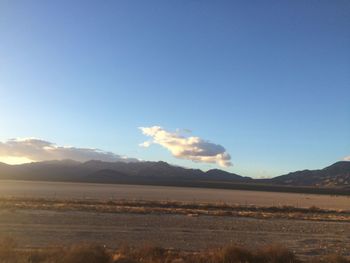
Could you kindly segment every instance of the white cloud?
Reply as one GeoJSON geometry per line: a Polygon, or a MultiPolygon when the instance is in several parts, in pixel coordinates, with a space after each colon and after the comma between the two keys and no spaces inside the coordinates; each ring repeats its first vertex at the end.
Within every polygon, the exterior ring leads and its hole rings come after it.
{"type": "Polygon", "coordinates": [[[350,161],[350,156],[347,156],[346,158],[345,156],[343,160],[346,161],[350,161]]]}
{"type": "MultiPolygon", "coordinates": [[[[143,147],[148,147],[152,144],[158,144],[166,148],[172,153],[174,157],[178,158],[191,160],[196,162],[215,163],[223,167],[227,167],[232,165],[230,156],[227,152],[223,146],[216,144],[210,142],[194,136],[186,137],[179,132],[170,132],[165,130],[159,126],[154,126],[150,127],[141,127],[139,128],[145,136],[153,137],[151,141],[147,141],[139,145],[143,147]]],[[[188,129],[186,132],[188,133],[188,129]]]]}
{"type": "Polygon", "coordinates": [[[20,157],[29,160],[36,161],[55,160],[70,159],[83,162],[90,160],[98,160],[111,162],[118,161],[137,161],[136,159],[123,157],[114,153],[91,148],[80,148],[68,146],[59,146],[51,142],[40,139],[34,138],[18,138],[16,139],[11,139],[4,142],[0,142],[0,159],[5,160],[11,158],[15,158],[20,157]]]}

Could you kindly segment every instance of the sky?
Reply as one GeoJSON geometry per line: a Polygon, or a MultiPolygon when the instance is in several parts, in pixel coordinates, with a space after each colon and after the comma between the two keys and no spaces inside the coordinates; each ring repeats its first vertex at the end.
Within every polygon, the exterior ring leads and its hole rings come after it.
{"type": "Polygon", "coordinates": [[[217,168],[251,177],[270,177],[301,169],[319,169],[349,157],[350,151],[350,2],[346,0],[272,1],[200,1],[196,0],[142,1],[133,0],[79,1],[0,0],[0,161],[11,163],[69,157],[84,160],[91,157],[112,160],[129,160],[166,161],[172,164],[205,170],[217,168]]]}

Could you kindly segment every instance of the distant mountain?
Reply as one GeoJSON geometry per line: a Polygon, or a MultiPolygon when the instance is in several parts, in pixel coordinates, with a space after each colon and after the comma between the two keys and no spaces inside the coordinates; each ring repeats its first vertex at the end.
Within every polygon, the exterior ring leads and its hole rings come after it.
{"type": "Polygon", "coordinates": [[[0,179],[35,180],[71,181],[88,182],[115,183],[122,183],[141,181],[166,181],[173,180],[218,181],[241,182],[246,182],[253,179],[245,177],[219,170],[212,170],[205,172],[198,169],[189,169],[177,166],[174,166],[162,161],[156,162],[132,162],[128,163],[122,162],[106,162],[93,160],[82,163],[70,160],[63,160],[61,161],[48,161],[31,163],[19,165],[8,165],[0,163],[0,179]]]}
{"type": "Polygon", "coordinates": [[[56,181],[84,182],[99,183],[115,183],[161,185],[186,186],[206,187],[236,189],[298,192],[313,192],[311,188],[318,189],[325,188],[321,191],[325,193],[329,193],[328,189],[342,188],[348,194],[350,190],[350,162],[346,161],[338,162],[330,166],[320,170],[306,170],[293,172],[288,174],[269,179],[254,179],[227,172],[219,169],[213,169],[206,172],[198,169],[189,169],[172,165],[162,161],[156,162],[106,162],[93,160],[83,163],[70,160],[63,160],[59,161],[48,161],[24,164],[20,165],[8,165],[0,162],[0,179],[29,180],[56,181]]]}
{"type": "Polygon", "coordinates": [[[214,178],[218,178],[230,180],[230,179],[243,180],[248,181],[246,182],[253,181],[253,179],[249,177],[243,177],[239,175],[231,173],[218,169],[210,169],[212,170],[208,170],[205,174],[205,177],[209,179],[214,178]]]}
{"type": "Polygon", "coordinates": [[[268,180],[269,182],[282,185],[304,186],[325,187],[350,187],[350,161],[340,161],[329,166],[323,169],[317,170],[305,170],[293,172],[280,176],[268,180]]]}

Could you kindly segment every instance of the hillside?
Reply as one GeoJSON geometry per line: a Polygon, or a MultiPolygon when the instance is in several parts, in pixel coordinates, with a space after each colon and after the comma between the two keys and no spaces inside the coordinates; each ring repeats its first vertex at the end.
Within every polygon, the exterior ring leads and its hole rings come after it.
{"type": "Polygon", "coordinates": [[[0,179],[29,180],[78,182],[105,183],[138,184],[201,187],[232,189],[295,192],[349,194],[350,188],[350,162],[345,161],[339,162],[320,170],[306,170],[293,172],[288,174],[269,179],[254,179],[227,172],[219,169],[213,169],[206,172],[198,169],[189,169],[172,165],[162,161],[156,162],[106,162],[93,160],[85,162],[78,162],[70,160],[62,160],[60,161],[50,161],[31,163],[19,165],[9,165],[0,163],[0,179]]]}
{"type": "Polygon", "coordinates": [[[326,187],[350,187],[350,161],[341,161],[319,170],[305,170],[293,172],[270,179],[269,182],[277,184],[299,186],[303,186],[326,187]]]}
{"type": "Polygon", "coordinates": [[[154,181],[155,180],[177,180],[212,181],[245,182],[252,180],[250,178],[244,177],[231,173],[216,169],[205,172],[198,169],[188,169],[181,167],[171,165],[165,162],[132,162],[128,163],[122,162],[106,162],[94,160],[82,163],[69,160],[63,160],[61,161],[52,161],[38,162],[19,165],[12,165],[0,164],[0,179],[33,180],[73,181],[86,182],[115,183],[142,180],[154,181]]]}

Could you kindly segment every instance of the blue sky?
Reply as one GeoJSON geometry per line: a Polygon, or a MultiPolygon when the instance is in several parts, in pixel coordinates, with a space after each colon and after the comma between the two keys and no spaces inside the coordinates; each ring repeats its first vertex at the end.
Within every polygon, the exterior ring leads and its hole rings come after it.
{"type": "Polygon", "coordinates": [[[214,164],[195,162],[174,157],[167,149],[157,144],[146,148],[138,146],[147,139],[137,127],[160,126],[167,130],[190,129],[193,135],[222,146],[230,154],[233,165],[225,170],[249,176],[273,176],[298,169],[321,168],[350,155],[350,1],[128,1],[12,1],[1,0],[0,8],[0,141],[21,137],[37,137],[61,145],[97,148],[145,160],[163,160],[174,164],[205,169],[219,167],[214,164]]]}

